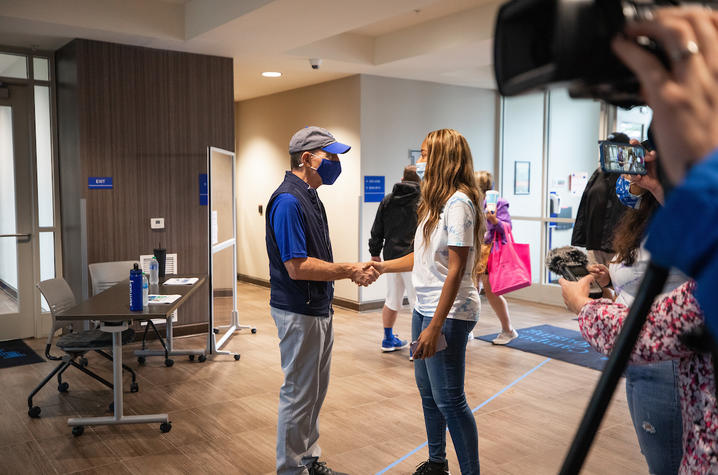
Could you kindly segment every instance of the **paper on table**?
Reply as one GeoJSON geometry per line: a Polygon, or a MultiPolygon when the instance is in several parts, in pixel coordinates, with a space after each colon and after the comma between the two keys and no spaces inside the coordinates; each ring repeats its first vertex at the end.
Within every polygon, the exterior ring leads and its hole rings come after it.
{"type": "Polygon", "coordinates": [[[195,284],[198,280],[198,278],[170,278],[165,281],[163,285],[191,285],[195,284]]]}
{"type": "Polygon", "coordinates": [[[148,297],[148,304],[170,304],[172,303],[181,297],[181,295],[156,295],[150,294],[148,297]]]}

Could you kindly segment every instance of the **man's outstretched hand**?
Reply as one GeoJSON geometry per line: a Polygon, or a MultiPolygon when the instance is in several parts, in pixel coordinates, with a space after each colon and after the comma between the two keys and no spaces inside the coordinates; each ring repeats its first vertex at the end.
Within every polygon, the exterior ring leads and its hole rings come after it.
{"type": "Polygon", "coordinates": [[[375,262],[367,262],[365,263],[357,263],[352,265],[351,274],[351,280],[358,285],[363,286],[367,286],[372,284],[379,278],[380,274],[374,267],[375,262]]]}

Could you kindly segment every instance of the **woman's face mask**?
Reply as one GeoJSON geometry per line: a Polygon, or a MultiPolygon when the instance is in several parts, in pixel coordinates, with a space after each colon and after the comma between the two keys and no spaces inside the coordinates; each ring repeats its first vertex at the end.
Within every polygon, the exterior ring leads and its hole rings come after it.
{"type": "Polygon", "coordinates": [[[616,182],[616,194],[621,203],[630,208],[634,209],[638,209],[640,206],[642,195],[635,195],[630,192],[630,187],[631,183],[621,175],[616,182]]]}
{"type": "Polygon", "coordinates": [[[426,161],[422,162],[420,162],[416,164],[416,172],[420,179],[423,180],[424,178],[425,173],[426,169],[426,161]]]}

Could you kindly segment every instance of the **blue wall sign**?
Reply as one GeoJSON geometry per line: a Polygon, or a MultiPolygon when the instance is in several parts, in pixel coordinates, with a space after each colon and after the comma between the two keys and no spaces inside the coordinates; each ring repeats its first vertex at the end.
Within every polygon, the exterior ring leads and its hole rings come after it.
{"type": "Polygon", "coordinates": [[[201,206],[208,206],[208,174],[199,174],[199,201],[201,206]]]}
{"type": "Polygon", "coordinates": [[[364,176],[364,202],[381,202],[385,194],[385,176],[364,176]]]}
{"type": "Polygon", "coordinates": [[[113,189],[113,177],[88,177],[88,189],[113,189]]]}

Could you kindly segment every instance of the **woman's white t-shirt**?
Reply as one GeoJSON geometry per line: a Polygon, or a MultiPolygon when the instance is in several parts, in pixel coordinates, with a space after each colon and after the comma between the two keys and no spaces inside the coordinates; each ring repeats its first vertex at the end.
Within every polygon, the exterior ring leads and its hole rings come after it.
{"type": "Polygon", "coordinates": [[[472,281],[472,274],[475,252],[474,246],[475,208],[468,196],[458,190],[449,198],[442,211],[438,222],[430,237],[429,244],[425,243],[423,232],[426,219],[417,227],[414,244],[414,263],[412,275],[412,282],[415,288],[417,301],[415,308],[422,315],[432,318],[436,310],[442,289],[448,275],[449,246],[460,247],[470,247],[465,273],[461,281],[457,296],[447,318],[473,321],[478,320],[480,309],[480,301],[478,292],[472,281]]]}
{"type": "MultiPolygon", "coordinates": [[[[644,277],[650,260],[650,253],[644,248],[643,243],[637,252],[637,257],[633,265],[629,266],[622,263],[610,262],[609,271],[612,285],[616,294],[616,302],[621,303],[627,306],[631,306],[635,300],[640,284],[644,277]]],[[[689,277],[675,269],[672,269],[664,286],[662,293],[668,293],[689,280],[689,277]]]]}

